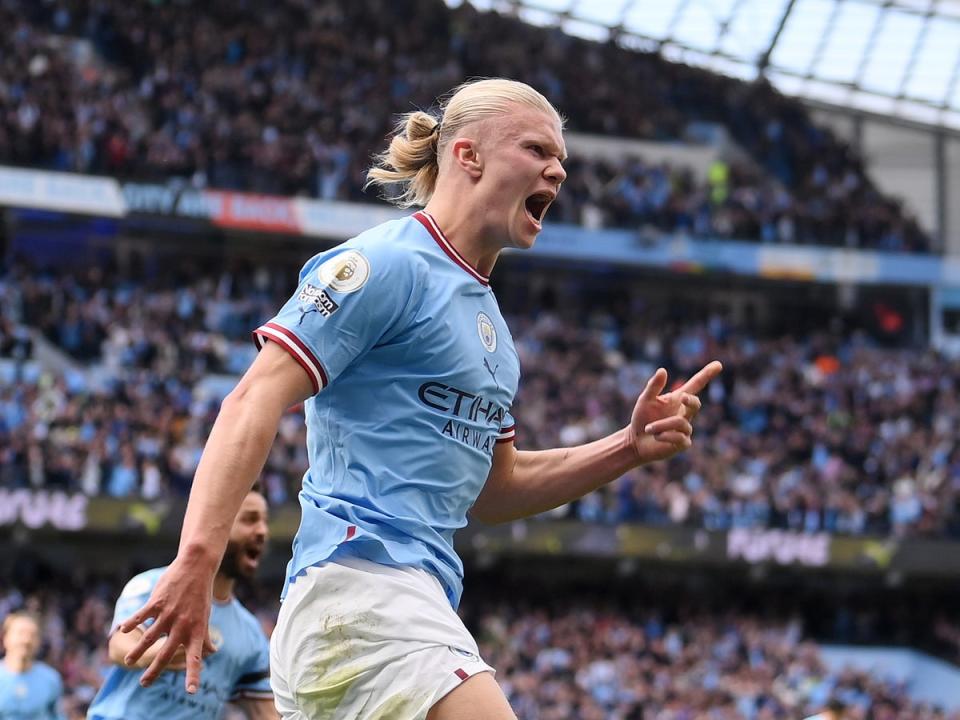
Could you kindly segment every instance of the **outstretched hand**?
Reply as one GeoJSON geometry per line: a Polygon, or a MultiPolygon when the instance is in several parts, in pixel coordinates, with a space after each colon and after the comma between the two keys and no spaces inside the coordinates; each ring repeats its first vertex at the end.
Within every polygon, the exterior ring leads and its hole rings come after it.
{"type": "Polygon", "coordinates": [[[723,370],[720,362],[712,361],[688,380],[678,389],[662,395],[667,383],[667,371],[662,368],[658,369],[650,379],[640,395],[633,411],[628,433],[641,464],[669,458],[691,447],[693,427],[692,422],[701,408],[701,403],[697,395],[723,370]]]}
{"type": "Polygon", "coordinates": [[[185,684],[187,693],[194,694],[199,687],[202,658],[216,651],[207,633],[211,606],[213,574],[203,563],[178,557],[163,574],[154,588],[150,598],[143,608],[123,622],[118,629],[122,632],[129,632],[152,618],[154,623],[145,630],[139,642],[125,657],[125,663],[129,666],[136,664],[140,657],[160,639],[165,636],[166,640],[158,650],[155,657],[141,677],[140,684],[145,687],[151,685],[160,673],[179,658],[178,651],[184,649],[186,673],[185,684]]]}

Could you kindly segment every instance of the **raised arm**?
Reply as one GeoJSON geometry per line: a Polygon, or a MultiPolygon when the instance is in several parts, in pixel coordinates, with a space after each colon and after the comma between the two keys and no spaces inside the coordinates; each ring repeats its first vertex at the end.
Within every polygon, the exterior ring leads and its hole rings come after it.
{"type": "Polygon", "coordinates": [[[486,523],[505,522],[541,513],[577,499],[621,476],[638,465],[668,458],[690,447],[692,443],[692,422],[701,406],[697,396],[722,370],[722,365],[714,360],[674,392],[662,394],[667,382],[667,372],[660,368],[650,379],[637,401],[629,425],[605,438],[579,446],[539,451],[518,451],[511,442],[497,445],[487,482],[471,511],[472,516],[486,523]]]}
{"type": "Polygon", "coordinates": [[[186,690],[193,694],[198,687],[203,653],[212,651],[207,634],[213,579],[225,549],[233,520],[244,498],[261,472],[275,437],[281,416],[287,409],[313,395],[313,387],[307,374],[288,352],[272,343],[267,343],[233,391],[224,399],[197,469],[186,512],[177,557],[158,582],[145,606],[121,624],[120,631],[129,632],[152,617],[155,621],[123,660],[126,665],[133,665],[164,634],[168,639],[141,678],[141,685],[150,685],[182,645],[186,649],[186,690]]]}

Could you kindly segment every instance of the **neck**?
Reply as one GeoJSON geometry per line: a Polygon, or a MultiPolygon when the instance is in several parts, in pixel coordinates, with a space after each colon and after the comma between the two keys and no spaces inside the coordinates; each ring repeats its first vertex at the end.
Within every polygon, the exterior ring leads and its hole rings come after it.
{"type": "Polygon", "coordinates": [[[448,240],[471,266],[483,275],[490,275],[503,247],[495,238],[494,231],[482,206],[463,204],[462,199],[467,193],[448,192],[436,193],[423,210],[434,218],[448,240]]]}
{"type": "Polygon", "coordinates": [[[213,600],[220,603],[228,602],[232,597],[235,580],[218,571],[214,579],[213,588],[213,600]]]}
{"type": "Polygon", "coordinates": [[[4,658],[4,665],[13,673],[23,673],[30,669],[33,663],[31,658],[27,656],[15,655],[8,652],[4,658]]]}

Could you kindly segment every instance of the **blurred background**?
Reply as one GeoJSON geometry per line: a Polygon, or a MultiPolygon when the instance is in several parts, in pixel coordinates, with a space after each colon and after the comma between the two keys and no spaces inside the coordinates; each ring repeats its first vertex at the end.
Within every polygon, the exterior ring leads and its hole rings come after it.
{"type": "MultiPolygon", "coordinates": [[[[135,572],[171,561],[194,470],[220,402],[255,355],[249,333],[283,304],[306,258],[400,212],[361,190],[371,154],[383,148],[398,111],[430,109],[436,97],[469,77],[506,76],[535,85],[568,117],[568,179],[534,251],[504,254],[492,283],[521,353],[523,380],[515,408],[520,448],[581,444],[624,425],[645,379],[661,365],[678,381],[716,357],[727,369],[706,394],[694,449],[671,461],[629,473],[601,491],[544,516],[500,527],[470,526],[458,538],[468,571],[462,612],[521,720],[794,720],[832,709],[831,720],[960,719],[960,445],[960,2],[954,0],[556,0],[444,3],[439,0],[0,0],[0,600],[0,617],[23,607],[42,616],[42,658],[63,673],[70,720],[81,718],[106,669],[105,639],[118,590],[135,572]]],[[[256,586],[241,595],[270,631],[298,513],[296,497],[306,461],[302,411],[286,415],[262,479],[272,512],[272,550],[256,586]]]]}

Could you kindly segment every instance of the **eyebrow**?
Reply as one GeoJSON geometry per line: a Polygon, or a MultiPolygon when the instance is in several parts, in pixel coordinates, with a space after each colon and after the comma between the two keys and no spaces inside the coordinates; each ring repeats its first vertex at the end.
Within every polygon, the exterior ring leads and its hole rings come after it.
{"type": "Polygon", "coordinates": [[[566,148],[556,144],[553,140],[549,139],[544,136],[531,133],[530,135],[521,135],[521,142],[532,142],[546,147],[564,163],[568,158],[566,148]]]}

